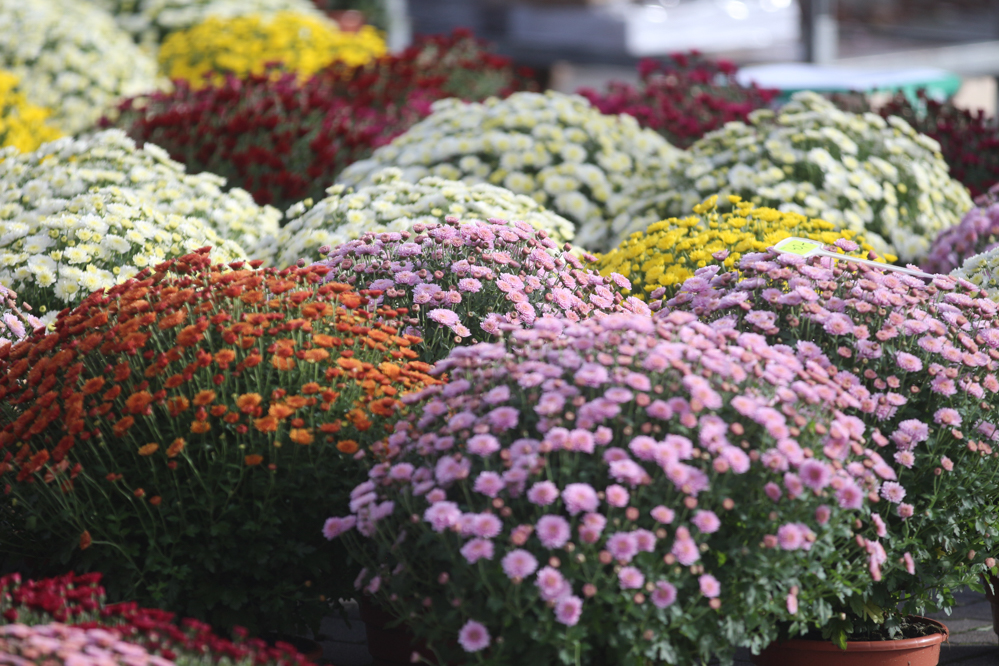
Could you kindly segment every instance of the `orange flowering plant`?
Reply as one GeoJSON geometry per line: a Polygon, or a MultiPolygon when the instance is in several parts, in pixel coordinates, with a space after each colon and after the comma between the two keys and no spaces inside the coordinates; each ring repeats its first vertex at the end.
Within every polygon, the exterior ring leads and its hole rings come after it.
{"type": "Polygon", "coordinates": [[[46,557],[58,569],[100,570],[112,597],[124,597],[211,622],[220,629],[239,624],[257,630],[315,626],[333,602],[346,593],[353,578],[344,556],[331,557],[319,531],[331,511],[346,511],[349,491],[360,479],[354,458],[391,430],[389,417],[403,408],[400,395],[436,382],[411,347],[421,341],[392,326],[397,313],[389,308],[368,309],[367,300],[345,284],[323,281],[327,268],[259,269],[259,262],[211,265],[206,249],[140,272],[134,279],[89,297],[77,308],[61,312],[51,332],[41,330],[17,344],[0,344],[0,474],[23,522],[24,540],[0,543],[0,549],[23,548],[22,554],[46,557]]]}

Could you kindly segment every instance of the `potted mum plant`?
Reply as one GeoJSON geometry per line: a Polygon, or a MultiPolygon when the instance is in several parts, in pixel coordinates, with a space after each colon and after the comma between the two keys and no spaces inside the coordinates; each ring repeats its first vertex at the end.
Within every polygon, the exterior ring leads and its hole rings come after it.
{"type": "MultiPolygon", "coordinates": [[[[668,320],[679,312],[693,313],[709,325],[739,335],[749,334],[792,349],[816,373],[834,373],[860,404],[844,411],[866,425],[866,444],[882,461],[869,469],[855,468],[868,482],[865,488],[873,504],[860,545],[866,550],[871,576],[865,588],[834,605],[823,623],[787,627],[785,639],[811,629],[815,638],[829,639],[843,649],[849,642],[911,638],[909,616],[953,606],[952,591],[977,580],[995,561],[987,556],[995,551],[999,521],[995,498],[980,489],[994,487],[999,479],[995,434],[997,394],[996,360],[999,356],[999,308],[982,290],[966,280],[940,275],[929,281],[844,260],[818,259],[769,252],[744,255],[737,272],[721,272],[716,265],[699,270],[661,310],[660,316],[668,320]]],[[[830,649],[815,641],[791,641],[783,647],[798,649],[808,643],[820,650],[830,649]]],[[[759,663],[787,663],[788,654],[778,653],[759,663]]],[[[840,240],[837,245],[848,252],[858,249],[852,241],[840,240]]]]}
{"type": "Polygon", "coordinates": [[[356,586],[393,610],[443,663],[539,664],[687,664],[716,655],[728,664],[737,645],[758,651],[777,637],[777,619],[798,628],[830,622],[835,601],[863,591],[870,583],[867,546],[878,542],[870,518],[876,511],[870,485],[890,471],[878,453],[867,445],[864,423],[844,411],[860,406],[847,381],[820,352],[805,360],[789,347],[768,344],[762,336],[704,324],[687,312],[656,321],[642,315],[620,312],[576,322],[544,316],[529,330],[514,330],[503,341],[456,348],[436,369],[449,374],[450,382],[406,397],[413,409],[373,451],[368,480],[352,490],[351,514],[328,520],[325,535],[346,539],[350,552],[366,566],[356,586]],[[822,375],[811,365],[832,368],[822,375]]]}
{"type": "Polygon", "coordinates": [[[544,230],[537,230],[525,222],[494,219],[461,223],[457,217],[447,216],[444,224],[415,223],[410,231],[370,234],[332,249],[323,263],[330,271],[325,278],[346,282],[378,299],[372,301],[410,315],[408,320],[423,343],[416,347],[424,361],[432,363],[446,356],[454,345],[494,339],[508,323],[530,326],[543,315],[560,315],[576,321],[602,311],[631,310],[652,314],[645,304],[620,292],[631,284],[617,273],[605,277],[584,268],[582,261],[568,251],[561,251],[544,230]]]}
{"type": "Polygon", "coordinates": [[[400,335],[389,309],[365,310],[365,299],[338,282],[321,283],[326,268],[258,269],[259,263],[212,266],[206,249],[140,272],[135,279],[90,296],[80,307],[62,312],[50,333],[40,331],[16,345],[0,345],[0,471],[20,513],[20,543],[5,538],[2,549],[22,548],[43,566],[102,571],[113,598],[127,598],[201,619],[223,629],[238,623],[254,631],[314,626],[349,587],[351,567],[342,552],[331,554],[316,532],[333,507],[346,506],[349,487],[363,474],[353,456],[386,433],[384,419],[400,408],[399,395],[435,381],[411,348],[420,338],[400,335]]]}

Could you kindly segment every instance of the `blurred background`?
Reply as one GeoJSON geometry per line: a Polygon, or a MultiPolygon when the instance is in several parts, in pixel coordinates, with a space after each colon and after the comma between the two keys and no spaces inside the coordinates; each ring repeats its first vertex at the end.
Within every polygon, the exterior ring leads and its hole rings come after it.
{"type": "Polygon", "coordinates": [[[952,98],[957,106],[996,115],[999,68],[999,2],[989,0],[315,0],[339,20],[368,22],[387,31],[390,48],[397,50],[410,43],[414,35],[447,33],[464,26],[493,44],[496,51],[536,70],[543,86],[570,93],[581,87],[601,88],[608,80],[637,81],[637,61],[693,49],[741,65],[740,79],[788,91],[807,88],[831,91],[896,91],[925,87],[933,98],[952,98]]]}

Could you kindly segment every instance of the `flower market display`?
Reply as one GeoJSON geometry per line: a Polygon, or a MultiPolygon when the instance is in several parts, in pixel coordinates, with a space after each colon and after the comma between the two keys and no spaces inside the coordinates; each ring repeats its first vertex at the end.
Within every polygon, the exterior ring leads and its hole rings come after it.
{"type": "Polygon", "coordinates": [[[0,347],[0,445],[8,452],[0,469],[13,497],[16,532],[7,535],[3,548],[58,559],[76,570],[99,570],[113,596],[199,618],[225,630],[237,623],[256,632],[318,626],[319,621],[349,589],[352,564],[323,547],[318,527],[331,511],[348,507],[347,491],[364,476],[354,457],[386,433],[386,418],[402,407],[400,396],[435,382],[412,349],[421,339],[399,333],[391,309],[366,310],[366,300],[344,284],[321,281],[328,269],[258,270],[239,262],[213,266],[205,250],[140,271],[133,279],[92,296],[55,320],[51,334],[41,330],[17,345],[0,347]]]}
{"type": "Polygon", "coordinates": [[[346,533],[350,552],[366,565],[358,586],[402,617],[438,656],[438,663],[472,661],[480,653],[490,664],[690,664],[715,654],[729,660],[736,645],[761,648],[775,638],[778,619],[801,625],[828,620],[831,599],[862,587],[868,575],[861,549],[852,548],[855,520],[868,515],[872,501],[840,459],[867,472],[869,465],[885,466],[876,452],[864,448],[864,424],[840,411],[859,404],[846,385],[815,374],[789,347],[769,346],[761,336],[707,326],[684,312],[656,324],[645,315],[622,313],[573,322],[548,317],[500,342],[455,349],[436,369],[450,374],[450,383],[407,397],[414,409],[386,441],[365,482],[354,489],[350,515],[330,518],[324,529],[330,539],[346,533]]]}
{"type": "Polygon", "coordinates": [[[0,346],[9,343],[15,343],[29,335],[34,329],[44,326],[43,322],[33,315],[31,305],[23,302],[19,302],[17,293],[10,289],[0,284],[0,346]]]}
{"type": "Polygon", "coordinates": [[[612,246],[610,222],[636,190],[664,189],[663,173],[681,154],[653,131],[641,129],[634,117],[602,115],[582,97],[550,92],[543,94],[518,92],[504,100],[490,99],[483,103],[468,104],[452,99],[435,102],[432,114],[387,145],[375,151],[370,159],[359,161],[343,171],[337,181],[354,186],[370,183],[374,173],[385,166],[398,166],[409,181],[429,175],[474,183],[485,182],[502,186],[514,192],[527,195],[577,224],[575,242],[590,251],[605,250],[612,246]]]}
{"type": "Polygon", "coordinates": [[[281,12],[291,12],[321,20],[326,17],[308,0],[89,0],[113,15],[122,29],[131,34],[136,41],[153,50],[171,33],[192,28],[212,17],[226,19],[250,15],[272,16],[281,12]]]}
{"type": "Polygon", "coordinates": [[[848,230],[836,231],[834,225],[823,220],[811,219],[795,212],[783,212],[770,208],[758,208],[732,194],[729,203],[735,209],[720,215],[716,209],[717,195],[694,207],[694,214],[681,219],[673,218],[654,223],[643,233],[636,233],[599,259],[596,265],[602,274],[619,273],[632,283],[631,291],[644,301],[649,293],[664,288],[670,295],[700,268],[706,265],[716,265],[729,269],[736,267],[744,253],[763,251],[790,236],[809,238],[831,246],[840,238],[856,238],[865,254],[873,249],[863,241],[863,237],[848,230]]]}
{"type": "MultiPolygon", "coordinates": [[[[848,633],[883,630],[885,639],[895,637],[904,614],[920,614],[953,604],[953,593],[995,564],[983,564],[996,551],[999,521],[994,498],[980,489],[993,488],[999,479],[995,407],[999,384],[995,366],[999,355],[999,306],[975,285],[946,275],[929,281],[846,261],[771,253],[745,254],[738,272],[721,273],[716,265],[700,269],[662,309],[663,320],[691,313],[714,330],[756,337],[792,350],[814,376],[830,377],[860,403],[844,410],[865,434],[860,444],[830,441],[823,449],[835,469],[848,473],[838,486],[833,475],[801,471],[770,493],[776,505],[794,498],[802,486],[834,489],[841,507],[848,503],[844,491],[850,488],[870,501],[859,516],[856,544],[844,546],[844,556],[866,555],[870,573],[869,583],[852,598],[834,600],[831,617],[814,625],[842,646],[848,633]],[[850,453],[864,453],[870,462],[850,461],[850,453]]],[[[771,455],[768,464],[783,470],[792,461],[787,455],[771,455]]],[[[856,251],[856,244],[841,239],[839,246],[856,251]]]]}
{"type": "Polygon", "coordinates": [[[879,253],[896,255],[903,263],[918,262],[941,231],[957,224],[972,203],[964,186],[950,177],[936,141],[918,133],[901,118],[853,114],[837,110],[831,103],[813,92],[796,93],[780,111],[760,110],[751,113],[749,124],[731,123],[693,144],[685,161],[679,161],[669,175],[671,191],[651,191],[644,200],[636,200],[615,223],[615,230],[624,237],[666,217],[682,215],[706,196],[736,194],[753,203],[824,219],[840,228],[862,233],[879,253]]]}
{"type": "Polygon", "coordinates": [[[290,12],[281,12],[269,17],[253,14],[227,18],[211,16],[189,29],[173,32],[164,41],[157,55],[161,68],[171,79],[185,79],[195,88],[224,81],[226,74],[242,78],[250,74],[263,75],[273,66],[305,79],[338,59],[350,66],[363,65],[386,53],[385,42],[374,28],[366,26],[356,33],[342,32],[331,20],[290,12]]]}
{"type": "Polygon", "coordinates": [[[258,203],[274,205],[283,210],[305,198],[322,199],[325,190],[348,164],[369,157],[373,151],[430,113],[431,102],[453,95],[468,99],[480,99],[530,87],[531,82],[506,59],[491,54],[468,33],[456,31],[454,35],[423,38],[400,54],[386,56],[361,68],[337,61],[304,82],[295,75],[230,77],[218,86],[195,88],[183,81],[175,81],[173,89],[125,100],[103,124],[119,126],[138,142],[152,142],[164,148],[193,173],[208,171],[225,177],[230,185],[250,191],[258,203]]]}
{"type": "Polygon", "coordinates": [[[544,230],[549,238],[560,246],[574,237],[574,227],[568,220],[543,208],[528,196],[511,192],[503,188],[483,183],[473,185],[436,177],[426,177],[415,183],[403,180],[399,168],[388,168],[374,175],[372,184],[353,192],[340,185],[329,188],[330,195],[310,208],[302,202],[288,210],[289,223],[279,232],[278,243],[281,249],[277,264],[285,267],[301,259],[311,262],[318,259],[318,249],[323,246],[335,247],[371,233],[411,231],[415,224],[432,225],[443,223],[448,216],[457,216],[464,222],[498,219],[524,221],[536,230],[544,230]]]}
{"type": "Polygon", "coordinates": [[[137,47],[106,13],[88,3],[75,0],[0,0],[0,67],[17,76],[28,102],[52,110],[51,124],[68,133],[76,133],[86,129],[101,117],[102,113],[121,98],[146,92],[158,87],[156,62],[137,47]]]}
{"type": "Polygon", "coordinates": [[[922,264],[922,270],[933,273],[948,273],[959,267],[970,257],[989,251],[999,244],[999,185],[995,185],[986,193],[976,198],[974,207],[966,213],[959,224],[941,232],[932,245],[922,264]]]}
{"type": "Polygon", "coordinates": [[[531,327],[541,316],[556,315],[575,321],[600,313],[628,310],[651,314],[650,308],[635,298],[625,298],[620,291],[631,286],[617,273],[604,278],[588,269],[571,252],[560,252],[544,230],[536,230],[524,221],[462,221],[450,215],[443,224],[416,223],[410,231],[371,234],[331,249],[322,265],[330,269],[327,279],[341,280],[376,298],[378,303],[413,316],[409,321],[424,342],[416,348],[427,363],[442,360],[455,345],[495,339],[511,324],[531,327]]]}
{"type": "Polygon", "coordinates": [[[28,103],[19,85],[18,77],[8,72],[0,71],[0,147],[11,146],[22,152],[28,152],[36,149],[43,143],[59,138],[63,134],[57,129],[46,122],[51,115],[51,110],[28,103]]]}
{"type": "MultiPolygon", "coordinates": [[[[65,206],[71,197],[93,195],[92,188],[116,188],[125,195],[167,217],[177,216],[196,221],[211,237],[233,242],[224,245],[229,253],[240,257],[243,248],[260,250],[262,254],[251,258],[271,259],[276,248],[272,245],[279,229],[280,211],[268,206],[258,206],[247,192],[237,188],[224,192],[225,179],[211,173],[187,174],[182,164],[175,162],[159,147],[148,143],[140,148],[120,130],[108,130],[77,139],[65,138],[42,145],[34,152],[9,156],[0,165],[0,219],[13,226],[6,227],[0,247],[28,234],[22,225],[34,228],[45,217],[57,216],[64,211],[81,216],[65,206]]],[[[131,217],[141,216],[146,223],[152,223],[154,215],[136,211],[131,217]]],[[[99,242],[79,236],[61,242],[99,242]]],[[[10,266],[0,260],[0,272],[10,266]]],[[[72,261],[76,266],[86,262],[72,261]]]]}
{"type": "MultiPolygon", "coordinates": [[[[247,638],[246,630],[238,627],[233,630],[235,640],[231,641],[214,634],[208,625],[189,618],[177,623],[172,613],[140,607],[133,602],[106,605],[104,588],[99,585],[101,576],[97,573],[77,575],[71,573],[43,580],[23,580],[18,573],[0,577],[0,626],[0,632],[6,631],[7,638],[20,639],[20,646],[28,636],[50,635],[48,630],[26,632],[22,629],[9,630],[10,626],[25,627],[49,626],[54,623],[76,627],[89,632],[99,631],[97,647],[107,649],[110,645],[124,643],[131,648],[130,654],[142,658],[141,650],[179,666],[307,666],[308,662],[287,645],[267,646],[261,639],[247,638]]],[[[90,650],[87,656],[96,657],[104,656],[90,650]]],[[[126,661],[125,666],[134,666],[135,661],[126,661]]]]}
{"type": "Polygon", "coordinates": [[[0,654],[4,663],[16,666],[30,666],[41,663],[62,666],[66,664],[93,664],[100,658],[100,663],[112,666],[174,666],[174,662],[161,657],[151,655],[144,649],[122,641],[111,632],[101,629],[81,629],[54,623],[30,627],[18,624],[0,626],[0,654]]]}
{"type": "Polygon", "coordinates": [[[767,107],[780,91],[740,86],[734,77],[739,68],[727,60],[715,61],[694,52],[673,54],[665,61],[645,59],[638,64],[641,87],[637,88],[623,82],[611,81],[605,93],[588,88],[577,91],[604,114],[625,113],[635,117],[642,126],[655,130],[674,146],[686,148],[709,132],[720,128],[729,121],[746,121],[751,111],[767,107]]]}

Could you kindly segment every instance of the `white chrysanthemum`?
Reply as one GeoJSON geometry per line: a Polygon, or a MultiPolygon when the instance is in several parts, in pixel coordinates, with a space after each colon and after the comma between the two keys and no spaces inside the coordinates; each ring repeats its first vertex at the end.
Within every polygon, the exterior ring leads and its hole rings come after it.
{"type": "Polygon", "coordinates": [[[85,2],[66,0],[0,0],[0,66],[16,74],[29,101],[52,110],[51,123],[70,133],[76,133],[88,128],[118,99],[150,91],[157,87],[157,69],[155,61],[136,46],[107,13],[85,2]]]}
{"type": "Polygon", "coordinates": [[[999,301],[999,246],[980,254],[974,255],[966,259],[962,265],[951,272],[953,276],[967,280],[979,287],[985,289],[992,299],[999,301]]]}
{"type": "Polygon", "coordinates": [[[287,11],[319,17],[324,16],[310,0],[89,0],[115,16],[121,28],[133,35],[136,41],[154,47],[170,32],[188,29],[202,22],[210,16],[229,18],[254,14],[272,15],[280,12],[287,11]]]}
{"type": "Polygon", "coordinates": [[[183,165],[171,160],[161,148],[148,143],[141,149],[120,130],[109,130],[79,139],[65,138],[42,145],[36,152],[17,155],[4,161],[0,167],[0,245],[7,243],[12,232],[25,233],[21,227],[11,228],[10,223],[21,221],[32,211],[50,215],[64,207],[63,200],[86,192],[93,187],[118,186],[140,195],[133,204],[108,203],[108,215],[93,215],[82,219],[77,231],[76,240],[101,244],[108,231],[108,221],[115,216],[136,220],[134,226],[125,228],[107,243],[143,243],[152,236],[157,227],[149,222],[155,213],[198,219],[223,238],[234,241],[243,248],[258,248],[249,258],[272,262],[276,252],[276,238],[282,213],[273,207],[256,205],[249,193],[238,188],[223,192],[224,179],[212,173],[187,174],[183,165]],[[67,192],[51,191],[48,198],[25,200],[22,193],[29,185],[40,191],[36,183],[51,183],[55,181],[75,184],[67,192]],[[94,233],[94,237],[78,235],[85,229],[94,233]]]}
{"type": "Polygon", "coordinates": [[[902,118],[883,119],[873,114],[852,114],[841,111],[815,93],[798,93],[777,113],[765,109],[750,113],[749,124],[733,122],[697,141],[667,177],[672,187],[639,197],[615,220],[614,228],[622,238],[661,219],[684,216],[697,201],[691,191],[707,194],[716,178],[720,204],[725,204],[728,195],[736,194],[758,205],[790,210],[786,205],[841,226],[863,232],[868,242],[880,252],[897,255],[904,263],[918,260],[941,231],[956,224],[972,203],[965,187],[952,178],[935,142],[916,133],[902,118]]]}
{"type": "MultiPolygon", "coordinates": [[[[432,177],[427,177],[415,183],[403,179],[401,170],[389,168],[372,175],[373,184],[363,187],[355,193],[345,192],[343,186],[335,186],[326,190],[330,195],[311,208],[302,203],[291,207],[288,212],[289,224],[280,231],[278,244],[280,249],[278,267],[288,266],[303,258],[310,262],[319,259],[318,249],[324,245],[335,246],[359,238],[369,232],[400,232],[409,230],[417,223],[439,223],[448,215],[456,215],[464,222],[494,218],[523,221],[546,233],[559,244],[572,240],[575,231],[571,222],[539,205],[531,198],[488,184],[469,184],[432,177]],[[363,201],[364,209],[354,208],[363,201]],[[388,217],[387,212],[395,213],[395,218],[388,217]]],[[[580,195],[585,206],[588,201],[580,195]]]]}
{"type": "Polygon", "coordinates": [[[427,174],[441,175],[468,183],[502,185],[527,196],[572,220],[576,226],[576,244],[594,250],[606,250],[614,244],[611,221],[638,192],[669,189],[665,173],[682,153],[651,130],[642,130],[632,116],[602,115],[582,97],[551,93],[517,93],[503,100],[492,98],[482,103],[464,103],[454,98],[435,102],[432,114],[388,145],[376,150],[370,159],[353,164],[341,173],[339,182],[354,186],[371,184],[374,173],[386,166],[399,166],[407,179],[415,180],[427,174]]]}

